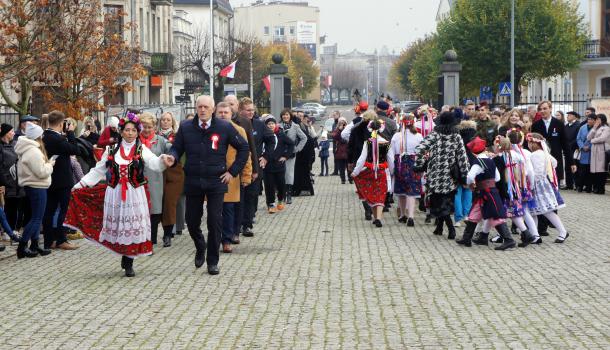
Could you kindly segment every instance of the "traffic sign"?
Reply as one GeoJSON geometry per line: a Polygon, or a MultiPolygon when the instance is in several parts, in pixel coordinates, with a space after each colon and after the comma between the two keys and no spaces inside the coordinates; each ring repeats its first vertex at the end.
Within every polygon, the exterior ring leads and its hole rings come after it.
{"type": "Polygon", "coordinates": [[[510,82],[501,82],[499,86],[499,96],[510,96],[512,92],[511,86],[510,82]]]}
{"type": "Polygon", "coordinates": [[[194,93],[194,90],[192,89],[180,89],[180,94],[183,95],[189,95],[194,93]]]}
{"type": "Polygon", "coordinates": [[[491,87],[487,86],[481,86],[480,89],[480,100],[483,101],[491,101],[493,98],[492,90],[491,87]]]}

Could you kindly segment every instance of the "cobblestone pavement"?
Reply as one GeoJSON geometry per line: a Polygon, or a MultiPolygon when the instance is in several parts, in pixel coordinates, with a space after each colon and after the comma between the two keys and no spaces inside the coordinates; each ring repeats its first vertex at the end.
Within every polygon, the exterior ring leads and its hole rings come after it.
{"type": "Polygon", "coordinates": [[[338,177],[317,178],[315,197],[300,197],[283,213],[272,215],[259,211],[255,238],[244,238],[233,254],[221,256],[220,276],[208,276],[205,267],[196,271],[193,264],[194,248],[188,235],[175,239],[172,248],[158,248],[153,256],[135,261],[136,278],[123,278],[117,255],[82,241],[79,251],[55,251],[50,257],[19,260],[13,257],[0,261],[1,276],[0,323],[3,339],[0,348],[101,349],[243,349],[391,349],[424,348],[608,349],[610,345],[610,244],[607,214],[610,210],[609,196],[565,194],[569,207],[559,212],[571,234],[565,245],[552,244],[556,231],[541,245],[502,253],[483,247],[463,248],[443,237],[433,236],[419,213],[416,228],[408,228],[389,216],[381,230],[364,221],[352,185],[339,185],[338,177]]]}

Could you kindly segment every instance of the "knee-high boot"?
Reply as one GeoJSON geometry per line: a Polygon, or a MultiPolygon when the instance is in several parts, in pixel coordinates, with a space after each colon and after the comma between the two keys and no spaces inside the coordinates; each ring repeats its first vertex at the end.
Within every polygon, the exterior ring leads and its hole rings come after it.
{"type": "MultiPolygon", "coordinates": [[[[487,239],[488,240],[489,233],[479,232],[478,235],[478,237],[471,241],[475,244],[478,245],[488,245],[487,239]]],[[[475,230],[476,228],[476,223],[475,225],[475,230]]]]}
{"type": "Polygon", "coordinates": [[[452,220],[450,215],[446,215],[443,220],[446,225],[448,229],[448,239],[450,240],[455,239],[456,235],[456,231],[452,220]]]}
{"type": "Polygon", "coordinates": [[[372,209],[370,206],[366,201],[362,201],[362,203],[365,213],[365,220],[369,221],[372,220],[372,209]]]}
{"type": "Polygon", "coordinates": [[[462,238],[458,240],[456,240],[456,243],[463,245],[467,247],[471,247],[472,245],[472,238],[474,234],[477,224],[473,222],[469,221],[466,221],[466,226],[464,230],[462,238]]]}
{"type": "Polygon", "coordinates": [[[511,235],[511,233],[506,223],[501,224],[495,227],[498,232],[503,239],[503,243],[498,247],[495,248],[495,250],[504,250],[516,247],[516,243],[513,239],[511,235]]]}
{"type": "Polygon", "coordinates": [[[435,221],[436,228],[435,229],[433,232],[434,235],[442,235],[443,233],[444,218],[436,218],[435,221]]]}
{"type": "Polygon", "coordinates": [[[133,269],[133,263],[134,259],[126,256],[122,256],[122,260],[121,265],[125,271],[125,276],[128,277],[133,277],[135,276],[135,272],[133,269]]]}

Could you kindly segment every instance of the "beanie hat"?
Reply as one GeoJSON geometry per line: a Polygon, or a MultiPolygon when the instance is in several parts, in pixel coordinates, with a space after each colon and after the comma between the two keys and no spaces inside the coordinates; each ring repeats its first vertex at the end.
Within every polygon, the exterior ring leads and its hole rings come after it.
{"type": "Polygon", "coordinates": [[[107,125],[113,128],[118,128],[119,124],[119,119],[117,117],[113,116],[108,119],[107,125]]]}
{"type": "Polygon", "coordinates": [[[263,117],[264,119],[264,124],[266,125],[271,122],[276,123],[277,123],[277,122],[273,116],[269,114],[263,117]]]}
{"type": "Polygon", "coordinates": [[[42,136],[43,132],[43,129],[39,126],[31,122],[27,122],[26,127],[25,135],[28,139],[35,140],[42,136]]]}
{"type": "Polygon", "coordinates": [[[13,129],[13,126],[9,125],[11,124],[2,123],[0,127],[0,137],[3,137],[9,132],[13,129]]]}
{"type": "Polygon", "coordinates": [[[377,108],[383,111],[387,111],[389,108],[389,104],[387,102],[383,101],[379,101],[377,104],[377,108]]]}
{"type": "Polygon", "coordinates": [[[469,142],[466,146],[473,154],[477,154],[481,153],[485,150],[486,146],[486,141],[477,136],[469,142]]]}

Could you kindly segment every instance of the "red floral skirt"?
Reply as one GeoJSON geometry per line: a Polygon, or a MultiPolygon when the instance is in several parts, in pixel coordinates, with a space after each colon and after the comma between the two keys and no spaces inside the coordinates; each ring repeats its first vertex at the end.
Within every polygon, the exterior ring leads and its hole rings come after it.
{"type": "Polygon", "coordinates": [[[372,169],[366,168],[354,178],[354,180],[360,200],[366,201],[371,207],[384,205],[387,193],[387,178],[385,169],[377,169],[377,177],[375,177],[375,173],[372,169]]]}
{"type": "Polygon", "coordinates": [[[73,191],[71,197],[64,225],[81,231],[88,240],[103,246],[118,254],[133,257],[148,255],[152,254],[152,244],[150,240],[146,240],[145,242],[129,244],[112,243],[107,241],[100,242],[100,234],[103,228],[104,216],[104,204],[106,193],[107,185],[102,184],[89,188],[84,188],[73,191]]]}

